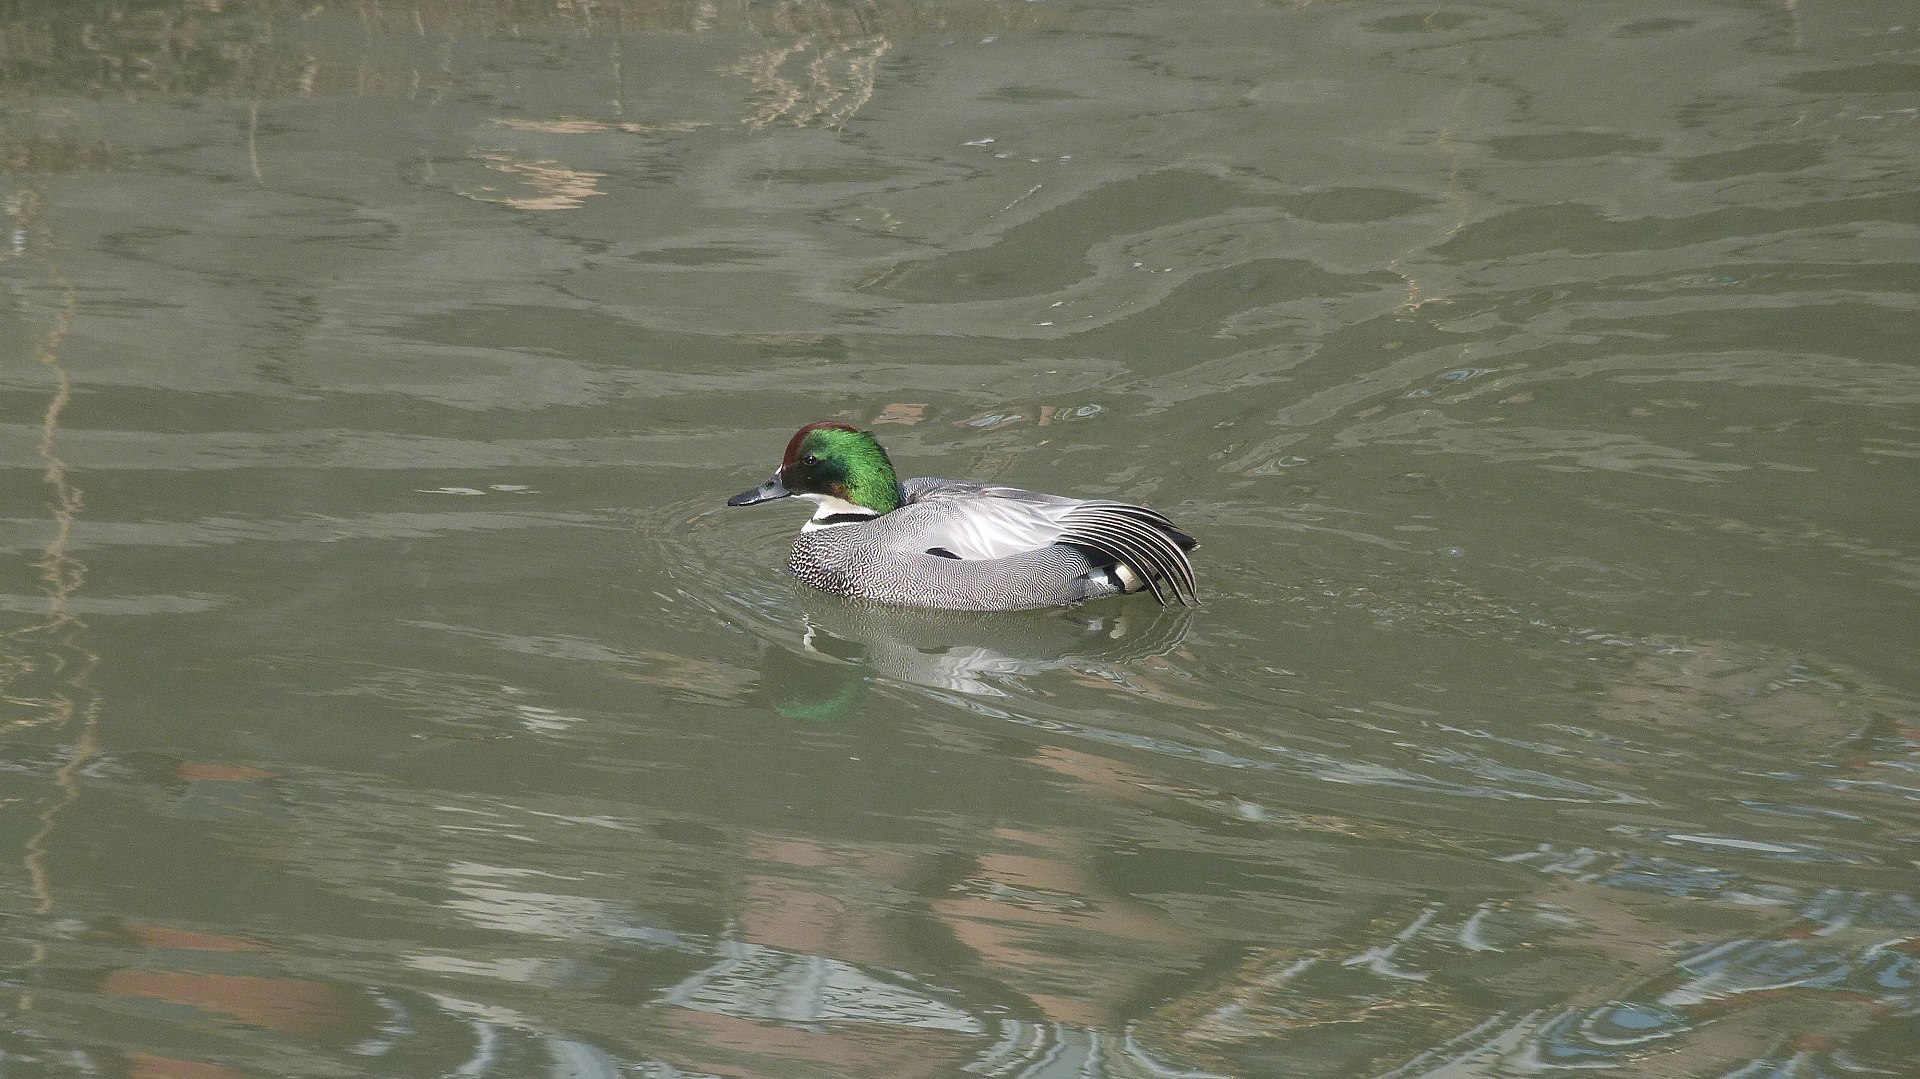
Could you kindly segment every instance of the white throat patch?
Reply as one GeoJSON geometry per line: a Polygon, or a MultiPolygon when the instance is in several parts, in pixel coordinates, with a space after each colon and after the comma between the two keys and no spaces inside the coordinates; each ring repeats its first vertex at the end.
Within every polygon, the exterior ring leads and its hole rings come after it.
{"type": "Polygon", "coordinates": [[[871,509],[834,496],[814,493],[805,493],[794,496],[814,502],[816,506],[815,513],[803,527],[802,531],[811,531],[858,522],[846,521],[826,523],[826,519],[838,515],[857,515],[863,520],[869,520],[879,515],[871,509]]]}

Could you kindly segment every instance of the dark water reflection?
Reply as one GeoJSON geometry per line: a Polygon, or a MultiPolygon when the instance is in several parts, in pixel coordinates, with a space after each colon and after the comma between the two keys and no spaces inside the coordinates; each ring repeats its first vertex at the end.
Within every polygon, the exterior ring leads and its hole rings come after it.
{"type": "Polygon", "coordinates": [[[1920,721],[1913,145],[1920,32],[1903,4],[1196,4],[96,3],[26,5],[0,18],[0,341],[0,864],[4,1071],[25,1076],[1086,1076],[1905,1075],[1920,1056],[1920,721]],[[987,618],[878,611],[801,592],[779,570],[797,512],[722,510],[807,419],[873,424],[908,470],[1148,501],[1198,534],[1203,607],[1163,612],[1147,600],[987,618]]]}

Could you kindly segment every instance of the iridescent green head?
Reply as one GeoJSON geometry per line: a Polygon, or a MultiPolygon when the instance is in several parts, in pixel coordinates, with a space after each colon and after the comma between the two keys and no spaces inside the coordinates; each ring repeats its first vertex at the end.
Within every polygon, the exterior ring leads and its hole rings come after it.
{"type": "Polygon", "coordinates": [[[901,494],[897,477],[888,455],[871,433],[834,421],[819,421],[800,428],[789,442],[780,468],[767,483],[729,499],[729,506],[749,505],[787,496],[801,496],[821,504],[823,512],[860,509],[883,514],[900,507],[901,494]]]}

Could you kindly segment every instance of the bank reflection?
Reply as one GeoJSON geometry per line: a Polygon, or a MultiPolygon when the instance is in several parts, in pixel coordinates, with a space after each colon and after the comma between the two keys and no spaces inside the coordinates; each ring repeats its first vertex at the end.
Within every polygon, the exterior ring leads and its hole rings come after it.
{"type": "MultiPolygon", "coordinates": [[[[1761,759],[1778,759],[1774,738],[1798,738],[1800,767],[1718,792],[1771,810],[1797,805],[1815,817],[1772,814],[1657,828],[1623,821],[1540,842],[1488,815],[1464,829],[1417,806],[1399,818],[1377,792],[1498,807],[1524,803],[1246,768],[1125,734],[1131,690],[1113,689],[1071,721],[1050,711],[1059,679],[1116,687],[1182,653],[1189,626],[1118,636],[1108,621],[951,636],[916,620],[825,624],[811,611],[762,657],[853,676],[864,696],[834,724],[767,706],[706,741],[557,700],[569,722],[523,726],[514,776],[495,790],[477,773],[453,791],[307,767],[97,758],[97,796],[158,806],[147,827],[194,833],[225,893],[287,896],[279,929],[222,925],[217,907],[183,917],[171,888],[126,872],[106,916],[88,894],[71,897],[39,979],[39,1009],[4,1037],[45,1074],[83,1074],[77,1059],[143,1076],[264,1074],[249,1062],[280,1059],[302,1074],[350,1064],[360,1074],[845,1076],[1275,1074],[1434,1076],[1603,1068],[1623,1074],[1843,1074],[1861,1067],[1898,1075],[1920,1008],[1920,901],[1863,844],[1830,837],[1848,861],[1808,861],[1799,832],[1736,829],[1736,822],[1823,820],[1818,790],[1895,774],[1913,750],[1902,728],[1839,722],[1815,671],[1715,645],[1625,664],[1580,737],[1691,753],[1661,729],[1708,730],[1731,708],[1769,713],[1761,759]],[[597,732],[639,759],[673,743],[679,767],[604,780],[574,757],[541,780],[540,742],[574,748],[597,732]],[[141,1017],[114,1045],[45,1022],[65,1012],[141,1017]],[[878,673],[927,672],[899,656],[933,656],[938,689],[878,673]],[[1809,1015],[1859,1025],[1850,1040],[1808,1034],[1809,1015]],[[1046,660],[1033,635],[1079,647],[1046,660]]],[[[763,662],[755,687],[769,705],[795,684],[763,662]]],[[[1737,776],[1753,770],[1736,738],[1712,751],[1737,776]]]]}

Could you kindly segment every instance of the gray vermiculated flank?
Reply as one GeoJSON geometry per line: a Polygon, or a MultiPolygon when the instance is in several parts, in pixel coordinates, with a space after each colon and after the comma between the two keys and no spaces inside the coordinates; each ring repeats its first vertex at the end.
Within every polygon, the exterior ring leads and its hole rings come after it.
{"type": "Polygon", "coordinates": [[[1020,490],[921,477],[902,484],[907,501],[901,508],[872,520],[834,525],[803,532],[795,542],[789,565],[803,582],[830,593],[894,604],[964,610],[1010,610],[1058,605],[1112,595],[1124,591],[1110,565],[1122,560],[1143,578],[1153,580],[1156,596],[1166,589],[1181,601],[1192,592],[1192,570],[1181,543],[1192,541],[1156,512],[1126,503],[1076,500],[1020,490]],[[983,526],[982,510],[1002,500],[1016,504],[1016,516],[1027,517],[1042,543],[1034,548],[1001,558],[955,558],[929,553],[932,549],[964,546],[957,538],[983,526]]]}

